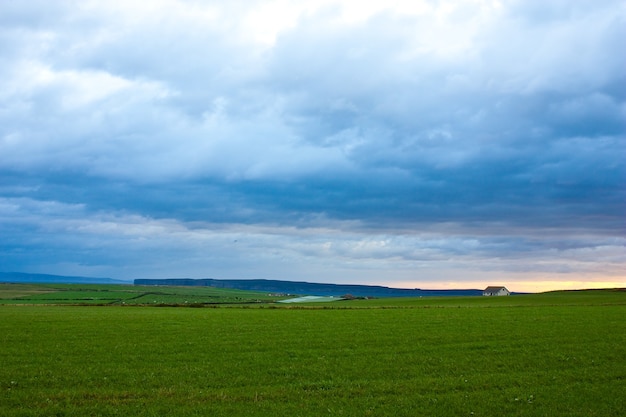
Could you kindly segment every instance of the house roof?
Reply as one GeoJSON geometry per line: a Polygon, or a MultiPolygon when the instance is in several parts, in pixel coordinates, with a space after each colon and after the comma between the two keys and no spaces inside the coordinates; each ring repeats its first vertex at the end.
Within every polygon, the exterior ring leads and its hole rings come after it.
{"type": "Polygon", "coordinates": [[[503,286],[489,286],[482,292],[497,292],[503,289],[509,291],[503,286]]]}

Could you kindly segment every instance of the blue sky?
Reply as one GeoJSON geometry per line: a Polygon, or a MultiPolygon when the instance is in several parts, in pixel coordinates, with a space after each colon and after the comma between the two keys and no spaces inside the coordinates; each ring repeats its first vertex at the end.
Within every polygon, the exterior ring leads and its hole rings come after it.
{"type": "Polygon", "coordinates": [[[153,277],[263,278],[434,288],[482,287],[501,283],[516,291],[613,286],[626,286],[626,158],[626,77],[623,41],[626,37],[626,5],[621,1],[554,0],[542,2],[516,0],[400,1],[203,1],[199,0],[111,1],[47,1],[0,2],[0,270],[131,279],[153,277]]]}

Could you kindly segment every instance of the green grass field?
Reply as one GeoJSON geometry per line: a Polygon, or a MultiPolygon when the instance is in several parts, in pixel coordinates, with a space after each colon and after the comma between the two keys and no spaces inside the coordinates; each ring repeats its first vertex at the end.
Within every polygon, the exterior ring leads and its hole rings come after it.
{"type": "Polygon", "coordinates": [[[259,304],[213,308],[184,308],[0,305],[0,416],[365,416],[626,416],[626,291],[586,291],[502,297],[394,299],[344,301],[315,306],[259,304]]]}
{"type": "Polygon", "coordinates": [[[172,306],[193,305],[197,306],[219,304],[249,304],[273,302],[289,297],[282,297],[272,296],[265,293],[208,287],[177,287],[153,286],[74,284],[4,284],[0,283],[0,304],[39,304],[100,305],[147,305],[172,306]]]}

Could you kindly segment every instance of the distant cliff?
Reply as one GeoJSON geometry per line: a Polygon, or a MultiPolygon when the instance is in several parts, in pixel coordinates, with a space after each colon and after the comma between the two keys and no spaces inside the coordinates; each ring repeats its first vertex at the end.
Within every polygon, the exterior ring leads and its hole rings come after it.
{"type": "Polygon", "coordinates": [[[481,296],[483,291],[475,289],[441,290],[403,289],[380,286],[337,284],[329,284],[289,281],[256,279],[244,280],[198,279],[173,278],[171,279],[134,279],[134,285],[189,286],[209,286],[214,287],[266,292],[271,293],[279,293],[303,295],[338,296],[349,294],[362,297],[409,297],[432,296],[481,296]]]}

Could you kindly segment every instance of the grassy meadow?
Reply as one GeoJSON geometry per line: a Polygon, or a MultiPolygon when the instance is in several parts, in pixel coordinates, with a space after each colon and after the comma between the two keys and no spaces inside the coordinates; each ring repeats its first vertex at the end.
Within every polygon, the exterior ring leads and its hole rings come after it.
{"type": "Polygon", "coordinates": [[[218,304],[250,304],[274,302],[288,297],[273,296],[265,293],[212,287],[152,286],[119,285],[111,284],[6,284],[0,283],[0,304],[48,304],[57,305],[61,304],[74,305],[137,305],[178,306],[191,305],[198,306],[218,304]]]}
{"type": "Polygon", "coordinates": [[[53,306],[15,303],[15,293],[0,309],[0,416],[391,416],[626,416],[626,291],[587,291],[499,297],[463,297],[342,301],[320,305],[280,305],[268,303],[224,304],[227,308],[190,308],[126,306],[116,302],[109,306],[53,306]]]}

